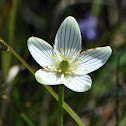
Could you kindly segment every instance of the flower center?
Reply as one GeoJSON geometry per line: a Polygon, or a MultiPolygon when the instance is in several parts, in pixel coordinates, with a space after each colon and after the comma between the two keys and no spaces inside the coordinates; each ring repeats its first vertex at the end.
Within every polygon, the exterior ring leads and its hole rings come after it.
{"type": "Polygon", "coordinates": [[[59,69],[62,69],[60,70],[64,72],[67,71],[69,69],[69,65],[70,66],[68,61],[62,60],[59,65],[59,69]]]}

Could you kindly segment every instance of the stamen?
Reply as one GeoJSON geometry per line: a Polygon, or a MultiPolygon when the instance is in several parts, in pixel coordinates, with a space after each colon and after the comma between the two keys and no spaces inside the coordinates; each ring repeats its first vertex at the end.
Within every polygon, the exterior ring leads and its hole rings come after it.
{"type": "Polygon", "coordinates": [[[65,58],[67,58],[67,54],[68,48],[66,48],[65,51],[65,58]]]}
{"type": "Polygon", "coordinates": [[[76,56],[72,62],[71,61],[69,70],[74,71],[72,70],[76,70],[76,68],[75,67],[81,63],[78,63],[82,60],[78,58],[78,55],[76,55],[76,56]]]}
{"type": "Polygon", "coordinates": [[[59,59],[57,58],[52,55],[51,56],[52,59],[50,60],[52,61],[54,65],[54,66],[52,65],[50,66],[53,67],[55,66],[56,70],[58,67],[58,62],[56,62],[56,59],[59,59]]]}
{"type": "Polygon", "coordinates": [[[65,71],[66,74],[69,72],[65,71]]]}
{"type": "Polygon", "coordinates": [[[63,48],[61,48],[61,53],[63,59],[63,48]]]}
{"type": "Polygon", "coordinates": [[[72,65],[76,59],[77,57],[78,59],[78,54],[71,63],[70,65],[72,65]]]}
{"type": "Polygon", "coordinates": [[[55,61],[54,57],[55,56],[51,55],[52,58],[51,61],[55,61]]]}
{"type": "Polygon", "coordinates": [[[63,70],[60,69],[57,71],[61,72],[63,70]]]}
{"type": "Polygon", "coordinates": [[[72,49],[68,58],[68,60],[69,60],[73,52],[73,51],[72,49]]]}
{"type": "Polygon", "coordinates": [[[57,53],[55,51],[55,56],[58,63],[59,63],[58,56],[57,58],[57,53]]]}

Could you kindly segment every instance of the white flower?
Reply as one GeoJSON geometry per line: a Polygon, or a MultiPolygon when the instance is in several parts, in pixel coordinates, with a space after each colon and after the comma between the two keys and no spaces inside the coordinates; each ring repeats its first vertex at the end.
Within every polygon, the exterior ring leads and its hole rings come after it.
{"type": "Polygon", "coordinates": [[[86,74],[88,74],[96,70],[102,66],[103,66],[110,56],[112,51],[110,47],[108,46],[104,47],[100,47],[91,49],[81,52],[81,49],[82,43],[80,30],[78,24],[74,18],[70,16],[64,20],[59,29],[56,35],[55,40],[54,48],[49,44],[43,40],[39,38],[34,37],[30,37],[28,40],[28,48],[32,56],[37,62],[38,64],[44,68],[45,69],[40,69],[35,73],[35,77],[38,82],[45,85],[56,85],[63,84],[70,89],[77,92],[83,92],[88,90],[91,86],[92,82],[91,78],[86,74]]]}

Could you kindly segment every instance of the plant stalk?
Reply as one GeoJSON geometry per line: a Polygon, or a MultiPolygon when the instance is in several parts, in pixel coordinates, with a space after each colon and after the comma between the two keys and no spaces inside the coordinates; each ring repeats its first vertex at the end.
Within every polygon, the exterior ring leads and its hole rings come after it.
{"type": "Polygon", "coordinates": [[[59,84],[59,88],[58,95],[59,93],[58,106],[58,126],[63,126],[63,108],[64,94],[64,86],[60,85],[59,84]]]}

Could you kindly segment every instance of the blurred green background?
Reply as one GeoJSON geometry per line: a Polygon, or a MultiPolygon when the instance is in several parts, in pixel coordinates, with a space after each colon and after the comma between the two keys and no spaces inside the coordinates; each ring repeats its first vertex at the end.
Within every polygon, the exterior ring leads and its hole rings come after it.
{"type": "MultiPolygon", "coordinates": [[[[57,31],[63,20],[68,16],[73,16],[78,21],[82,35],[83,50],[94,47],[110,45],[113,51],[112,55],[106,64],[98,70],[90,74],[93,81],[91,89],[83,93],[76,93],[66,88],[65,89],[65,100],[71,107],[81,118],[89,126],[126,126],[126,56],[126,0],[54,0],[0,0],[0,36],[32,67],[36,72],[40,67],[31,56],[27,47],[27,39],[32,36],[38,37],[44,39],[52,45],[57,31]]],[[[57,126],[57,102],[46,89],[42,85],[37,83],[34,77],[16,57],[9,52],[3,51],[2,47],[0,47],[0,117],[0,126],[57,126]]],[[[64,126],[77,126],[77,124],[64,109],[64,126]]],[[[58,86],[51,86],[57,92],[58,86]]]]}

